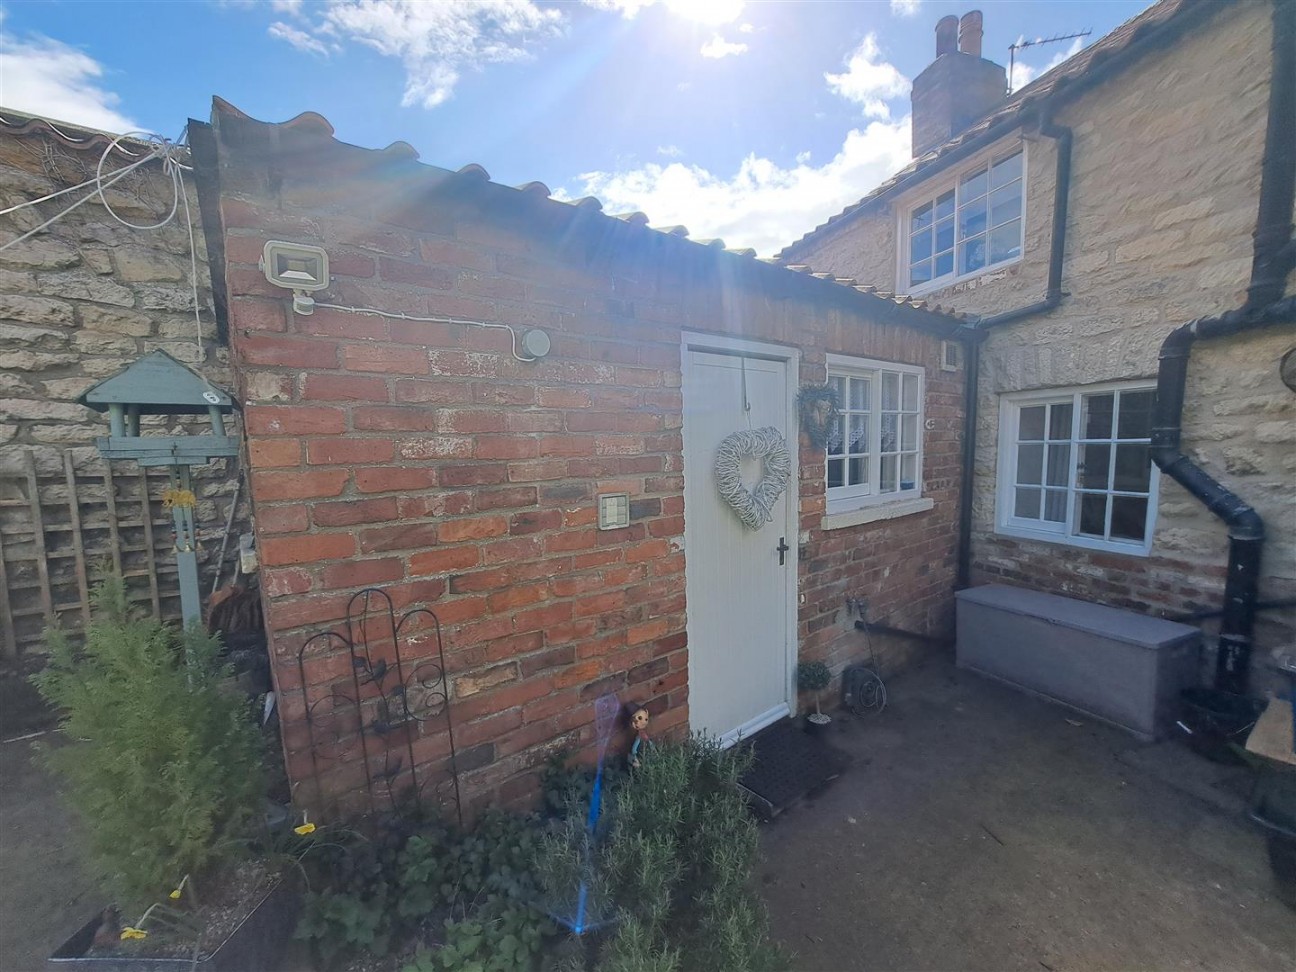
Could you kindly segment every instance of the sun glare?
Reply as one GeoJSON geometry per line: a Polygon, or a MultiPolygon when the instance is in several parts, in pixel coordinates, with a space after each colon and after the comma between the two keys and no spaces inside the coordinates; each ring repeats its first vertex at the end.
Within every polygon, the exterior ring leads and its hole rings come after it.
{"type": "Polygon", "coordinates": [[[673,14],[698,23],[713,27],[732,22],[740,15],[745,5],[745,0],[666,0],[665,5],[673,14]]]}

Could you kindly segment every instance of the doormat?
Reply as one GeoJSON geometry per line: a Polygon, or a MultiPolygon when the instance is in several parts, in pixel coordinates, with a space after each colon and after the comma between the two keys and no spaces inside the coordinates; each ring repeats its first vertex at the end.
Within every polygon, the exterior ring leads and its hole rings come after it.
{"type": "Polygon", "coordinates": [[[748,794],[756,810],[767,819],[772,818],[805,796],[830,782],[843,772],[848,762],[847,755],[818,738],[809,736],[790,720],[784,720],[763,730],[740,745],[754,752],[754,764],[739,780],[740,785],[748,794]]]}

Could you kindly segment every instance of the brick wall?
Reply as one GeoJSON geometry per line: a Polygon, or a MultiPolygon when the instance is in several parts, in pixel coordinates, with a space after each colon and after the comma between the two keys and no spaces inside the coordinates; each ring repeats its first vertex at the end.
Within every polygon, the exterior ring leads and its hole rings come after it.
{"type": "MultiPolygon", "coordinates": [[[[801,445],[799,629],[802,655],[842,665],[864,649],[843,611],[846,596],[867,597],[873,617],[925,632],[949,630],[956,538],[961,375],[938,370],[939,338],[885,320],[929,318],[847,289],[610,219],[585,206],[564,205],[416,164],[395,151],[369,153],[332,141],[318,118],[274,128],[279,154],[270,153],[265,126],[221,114],[222,196],[234,355],[246,411],[253,494],[291,770],[306,774],[294,653],[304,638],[332,623],[356,587],[381,584],[403,605],[430,605],[444,624],[457,743],[474,751],[464,782],[476,801],[526,799],[546,757],[560,747],[583,748],[592,742],[593,701],[606,691],[648,701],[656,733],[682,732],[688,720],[680,331],[723,331],[801,347],[802,382],[824,382],[826,353],[835,352],[923,365],[928,379],[924,478],[936,508],[897,520],[824,532],[823,457],[801,445]],[[267,286],[255,266],[265,240],[275,238],[322,244],[333,262],[328,301],[425,316],[446,315],[546,329],[554,349],[542,362],[515,361],[507,331],[393,320],[322,309],[309,316],[290,315],[283,293],[267,286]],[[615,489],[631,493],[631,526],[598,532],[593,497],[615,489]]],[[[322,690],[344,673],[325,661],[306,674],[322,690]]]]}
{"type": "MultiPolygon", "coordinates": [[[[1151,556],[1137,557],[1007,537],[994,532],[1000,395],[1013,391],[1155,377],[1160,343],[1179,323],[1240,306],[1249,278],[1267,109],[1271,36],[1270,5],[1260,3],[1224,8],[1205,25],[1060,108],[1056,120],[1075,132],[1062,304],[1051,313],[991,331],[981,351],[973,532],[975,582],[1002,581],[1164,615],[1219,608],[1227,554],[1227,530],[1201,503],[1163,476],[1151,556]]],[[[1291,598],[1296,590],[1296,397],[1280,382],[1278,360],[1294,345],[1289,330],[1276,329],[1194,347],[1183,419],[1185,451],[1204,469],[1256,507],[1269,529],[1261,577],[1261,599],[1291,598]]],[[[1034,136],[1029,141],[1025,259],[1016,264],[930,294],[927,299],[968,312],[990,315],[1038,300],[1045,290],[1054,190],[1055,144],[1034,136]]],[[[795,250],[793,260],[892,289],[896,285],[895,226],[904,201],[843,224],[795,250]]],[[[1276,649],[1296,639],[1296,616],[1290,610],[1259,615],[1256,643],[1276,649]]],[[[1016,144],[1014,133],[996,148],[1016,144]]]]}

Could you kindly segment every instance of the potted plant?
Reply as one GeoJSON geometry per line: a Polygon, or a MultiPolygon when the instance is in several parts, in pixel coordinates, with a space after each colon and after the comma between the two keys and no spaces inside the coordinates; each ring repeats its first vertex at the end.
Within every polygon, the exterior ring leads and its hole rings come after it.
{"type": "Polygon", "coordinates": [[[194,624],[181,633],[153,619],[132,617],[121,577],[109,575],[96,590],[94,615],[79,649],[60,631],[49,633],[49,666],[34,678],[39,691],[61,714],[62,742],[45,748],[45,758],[65,782],[64,790],[80,819],[89,860],[113,901],[56,951],[49,964],[112,970],[204,968],[255,970],[277,965],[276,946],[291,933],[293,896],[283,890],[275,867],[252,852],[263,810],[264,782],[261,739],[244,696],[230,688],[229,669],[219,661],[220,642],[194,624]]]}
{"type": "Polygon", "coordinates": [[[799,690],[814,692],[815,712],[807,714],[805,725],[807,733],[814,735],[822,734],[831,722],[831,717],[822,713],[820,705],[820,692],[828,686],[831,680],[831,673],[827,665],[819,661],[800,663],[797,667],[797,682],[799,690]]]}

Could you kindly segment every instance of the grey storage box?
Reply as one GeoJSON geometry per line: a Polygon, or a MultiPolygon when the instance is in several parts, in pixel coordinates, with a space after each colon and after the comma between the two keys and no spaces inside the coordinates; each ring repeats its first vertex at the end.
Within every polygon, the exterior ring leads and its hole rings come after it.
{"type": "Polygon", "coordinates": [[[1128,730],[1147,740],[1164,735],[1174,722],[1180,690],[1197,684],[1201,635],[1197,628],[1075,599],[1002,585],[986,585],[957,592],[957,664],[1052,698],[1128,730]]]}

